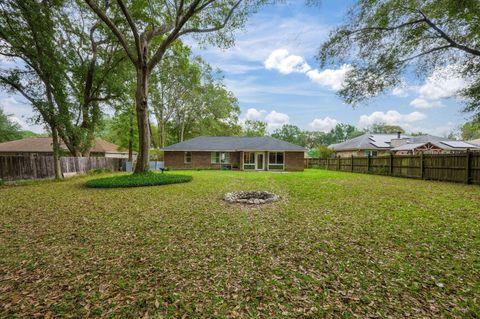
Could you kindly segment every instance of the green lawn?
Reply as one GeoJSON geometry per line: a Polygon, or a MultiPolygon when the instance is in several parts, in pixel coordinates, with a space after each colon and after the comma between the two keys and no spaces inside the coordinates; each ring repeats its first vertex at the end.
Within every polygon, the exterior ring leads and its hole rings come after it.
{"type": "Polygon", "coordinates": [[[181,172],[194,177],[191,183],[127,189],[89,189],[84,186],[87,180],[98,176],[81,177],[61,182],[43,182],[30,185],[0,187],[0,317],[44,316],[89,317],[211,318],[309,318],[392,317],[479,318],[480,311],[480,187],[474,186],[315,170],[309,170],[302,173],[251,173],[220,171],[181,172]],[[228,205],[222,201],[223,193],[235,190],[268,190],[283,196],[280,202],[255,209],[228,205]]]}

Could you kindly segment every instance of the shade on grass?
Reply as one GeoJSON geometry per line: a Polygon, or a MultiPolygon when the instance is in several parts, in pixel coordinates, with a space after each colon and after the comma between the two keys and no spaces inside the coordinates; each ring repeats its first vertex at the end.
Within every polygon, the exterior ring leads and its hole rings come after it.
{"type": "Polygon", "coordinates": [[[118,188],[135,187],[150,186],[171,184],[180,183],[190,182],[193,176],[170,174],[162,174],[150,172],[143,174],[135,174],[116,176],[94,179],[87,181],[86,186],[92,188],[118,188]]]}

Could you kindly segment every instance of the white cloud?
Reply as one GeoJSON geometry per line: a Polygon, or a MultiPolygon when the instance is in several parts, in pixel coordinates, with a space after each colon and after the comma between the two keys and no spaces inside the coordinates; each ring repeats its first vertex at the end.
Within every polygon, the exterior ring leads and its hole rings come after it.
{"type": "Polygon", "coordinates": [[[246,113],[244,117],[240,118],[241,125],[245,125],[244,124],[246,120],[262,121],[267,123],[267,129],[270,131],[280,128],[285,124],[289,123],[290,118],[287,114],[279,112],[272,110],[268,115],[266,110],[259,110],[255,108],[249,108],[246,113]]]}
{"type": "Polygon", "coordinates": [[[327,69],[321,72],[316,69],[308,71],[306,74],[312,81],[321,85],[329,88],[336,91],[341,89],[345,80],[346,73],[352,70],[353,68],[351,65],[345,64],[338,69],[327,69]]]}
{"type": "Polygon", "coordinates": [[[247,120],[260,120],[263,118],[264,114],[267,111],[262,110],[258,110],[254,108],[249,108],[247,111],[245,118],[247,120]]]}
{"type": "Polygon", "coordinates": [[[287,49],[278,49],[273,51],[265,61],[264,64],[267,70],[277,70],[283,74],[289,74],[295,72],[300,73],[304,73],[310,70],[310,66],[306,62],[303,57],[295,55],[290,54],[287,49]]]}
{"type": "Polygon", "coordinates": [[[328,132],[336,126],[339,122],[335,119],[331,118],[327,116],[328,117],[322,118],[317,118],[313,120],[310,124],[310,127],[317,131],[328,132]]]}
{"type": "Polygon", "coordinates": [[[431,75],[428,77],[423,85],[417,88],[418,97],[411,101],[410,105],[419,108],[428,108],[441,107],[444,105],[438,100],[455,97],[458,97],[459,92],[469,85],[469,80],[464,78],[460,73],[458,65],[451,65],[444,68],[439,68],[433,71],[431,75]]]}
{"type": "Polygon", "coordinates": [[[264,61],[265,68],[269,70],[276,70],[283,74],[298,73],[304,73],[312,82],[336,91],[341,89],[344,83],[346,75],[353,67],[347,64],[342,65],[339,69],[328,69],[321,71],[317,69],[312,69],[302,56],[290,54],[288,50],[284,49],[277,49],[272,51],[268,58],[264,61]]]}
{"type": "Polygon", "coordinates": [[[406,126],[413,122],[421,121],[427,117],[424,113],[418,112],[414,112],[406,114],[402,114],[394,110],[389,110],[391,111],[383,112],[377,111],[372,113],[369,115],[361,115],[358,124],[359,127],[364,128],[372,125],[376,123],[384,123],[390,125],[395,125],[406,126]]]}
{"type": "Polygon", "coordinates": [[[10,119],[20,124],[23,129],[31,130],[38,133],[44,132],[43,126],[28,123],[31,118],[36,117],[30,104],[23,102],[21,98],[17,96],[10,96],[2,97],[0,94],[0,108],[4,108],[3,109],[5,113],[11,115],[10,119]]]}
{"type": "Polygon", "coordinates": [[[436,101],[428,100],[424,98],[416,98],[410,102],[410,105],[417,108],[423,108],[425,109],[430,108],[441,107],[445,106],[439,101],[436,101]]]}
{"type": "Polygon", "coordinates": [[[289,122],[289,117],[287,114],[274,111],[271,111],[265,118],[266,123],[267,121],[268,128],[269,130],[273,130],[279,128],[281,128],[284,124],[288,124],[289,122]]]}

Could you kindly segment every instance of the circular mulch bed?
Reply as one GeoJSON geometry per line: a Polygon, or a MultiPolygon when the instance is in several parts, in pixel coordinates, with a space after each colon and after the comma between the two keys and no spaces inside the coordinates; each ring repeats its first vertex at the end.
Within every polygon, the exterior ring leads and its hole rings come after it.
{"type": "Polygon", "coordinates": [[[224,200],[229,203],[235,203],[246,204],[257,205],[269,203],[274,202],[279,200],[279,196],[273,193],[265,191],[240,191],[236,192],[231,192],[224,195],[224,200]]]}

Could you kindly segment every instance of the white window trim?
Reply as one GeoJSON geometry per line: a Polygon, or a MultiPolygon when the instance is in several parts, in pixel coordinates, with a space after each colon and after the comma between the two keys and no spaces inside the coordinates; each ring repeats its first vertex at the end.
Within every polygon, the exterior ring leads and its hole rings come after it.
{"type": "Polygon", "coordinates": [[[231,164],[231,152],[223,151],[212,151],[210,156],[211,158],[211,164],[215,164],[219,165],[226,164],[231,164]],[[215,162],[214,159],[213,153],[220,153],[220,155],[219,162],[215,162]],[[221,162],[221,154],[224,153],[225,155],[225,159],[227,159],[227,154],[228,156],[228,161],[224,162],[221,162]]]}
{"type": "Polygon", "coordinates": [[[184,164],[192,164],[192,159],[193,155],[191,151],[185,151],[184,154],[184,164]],[[187,159],[187,153],[190,153],[190,162],[187,162],[186,157],[187,159]]]}
{"type": "Polygon", "coordinates": [[[242,154],[243,170],[254,170],[256,169],[256,152],[254,151],[244,151],[242,154]],[[246,163],[245,160],[245,153],[253,153],[254,155],[254,162],[252,163],[246,163]],[[250,165],[249,166],[253,165],[254,167],[253,169],[251,168],[245,168],[246,165],[250,165]]]}
{"type": "MultiPolygon", "coordinates": [[[[281,164],[274,163],[270,163],[270,153],[283,153],[283,158],[282,169],[280,170],[284,170],[285,169],[285,165],[286,159],[284,150],[283,152],[277,151],[269,151],[267,155],[267,160],[268,164],[267,166],[267,170],[270,170],[269,166],[272,165],[279,165],[281,164]]],[[[279,169],[274,169],[277,170],[279,169]]]]}

